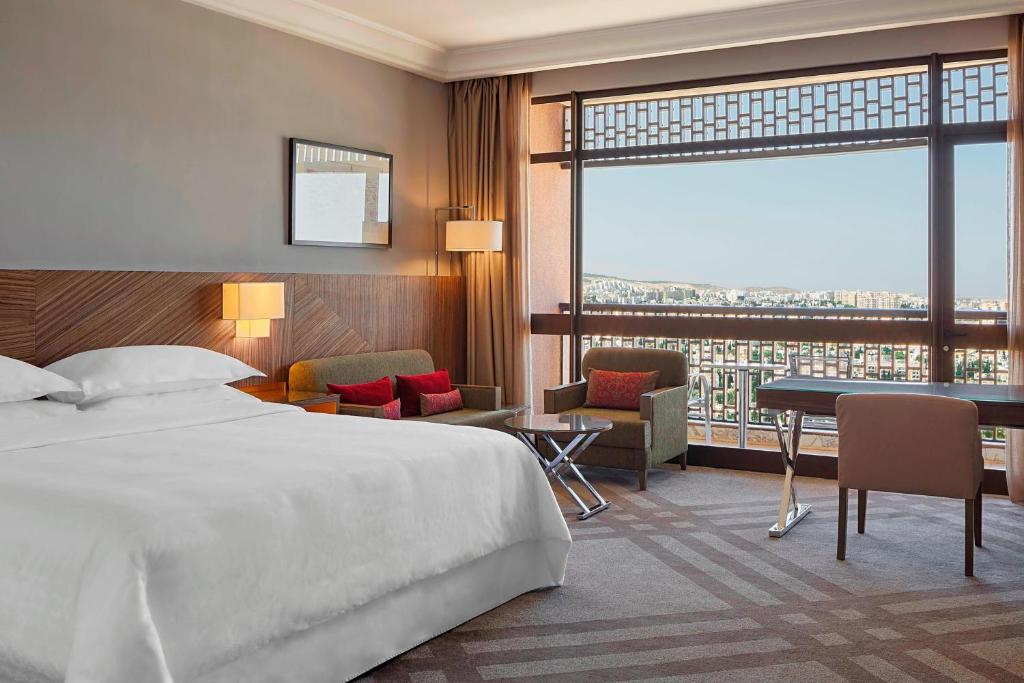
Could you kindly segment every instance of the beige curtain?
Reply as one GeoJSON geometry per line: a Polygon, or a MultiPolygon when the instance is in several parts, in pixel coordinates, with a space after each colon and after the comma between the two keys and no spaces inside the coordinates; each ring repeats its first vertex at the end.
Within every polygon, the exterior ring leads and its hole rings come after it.
{"type": "MultiPolygon", "coordinates": [[[[1024,384],[1024,222],[1024,112],[1024,18],[1019,15],[1010,18],[1009,57],[1009,114],[1008,133],[1009,155],[1009,279],[1008,338],[1011,384],[1024,384]]],[[[1006,454],[1008,488],[1012,501],[1024,504],[1024,430],[1011,430],[1008,434],[1006,454]]]]}
{"type": "Polygon", "coordinates": [[[474,205],[481,220],[499,220],[503,222],[503,251],[499,253],[465,253],[463,265],[467,289],[467,379],[469,383],[502,386],[506,403],[529,403],[530,387],[529,285],[529,116],[531,81],[529,74],[457,82],[450,85],[449,114],[449,191],[451,205],[474,205]]]}

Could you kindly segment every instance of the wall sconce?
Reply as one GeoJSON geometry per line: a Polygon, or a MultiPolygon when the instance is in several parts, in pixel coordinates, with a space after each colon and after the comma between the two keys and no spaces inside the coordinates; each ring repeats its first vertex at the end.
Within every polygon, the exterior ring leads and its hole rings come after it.
{"type": "Polygon", "coordinates": [[[440,244],[438,226],[438,215],[442,212],[454,213],[467,211],[469,219],[448,220],[445,224],[445,250],[449,252],[482,251],[502,251],[503,234],[501,221],[489,221],[477,220],[476,206],[470,205],[442,207],[435,209],[435,275],[439,275],[439,264],[440,244]]]}
{"type": "Polygon", "coordinates": [[[266,282],[253,282],[249,283],[222,283],[223,302],[222,309],[222,319],[235,321],[236,337],[251,338],[262,338],[270,336],[270,319],[284,319],[284,283],[266,282]]]}

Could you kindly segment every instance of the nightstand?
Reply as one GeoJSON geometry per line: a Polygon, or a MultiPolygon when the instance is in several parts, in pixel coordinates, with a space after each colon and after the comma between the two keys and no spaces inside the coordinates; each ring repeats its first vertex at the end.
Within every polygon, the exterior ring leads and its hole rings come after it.
{"type": "Polygon", "coordinates": [[[273,382],[239,388],[240,390],[264,401],[298,406],[309,412],[337,414],[338,403],[338,395],[313,392],[288,390],[285,382],[273,382]]]}

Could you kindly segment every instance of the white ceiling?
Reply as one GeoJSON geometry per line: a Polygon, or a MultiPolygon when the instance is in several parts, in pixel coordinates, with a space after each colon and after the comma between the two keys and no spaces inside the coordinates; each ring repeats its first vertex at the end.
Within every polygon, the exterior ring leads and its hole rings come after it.
{"type": "Polygon", "coordinates": [[[539,70],[887,28],[1002,15],[1024,11],[1023,0],[185,0],[439,80],[447,80],[539,70]]]}
{"type": "Polygon", "coordinates": [[[325,4],[359,17],[430,42],[445,49],[452,49],[506,42],[661,21],[671,19],[762,6],[783,4],[784,0],[644,0],[640,2],[613,0],[433,0],[427,2],[410,2],[398,0],[320,0],[325,4]]]}

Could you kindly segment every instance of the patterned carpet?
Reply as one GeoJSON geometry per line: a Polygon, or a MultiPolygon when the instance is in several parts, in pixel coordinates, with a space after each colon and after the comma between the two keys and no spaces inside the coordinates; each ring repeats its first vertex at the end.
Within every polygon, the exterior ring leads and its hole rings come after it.
{"type": "Polygon", "coordinates": [[[996,496],[985,498],[984,548],[977,549],[975,578],[962,577],[962,502],[876,493],[869,494],[866,535],[856,535],[856,495],[851,495],[851,530],[846,563],[835,561],[837,494],[835,481],[797,479],[802,501],[812,503],[814,512],[781,541],[767,538],[767,531],[776,513],[781,477],[693,467],[686,472],[668,465],[651,474],[648,492],[635,492],[635,477],[609,470],[587,470],[614,507],[583,523],[567,515],[574,540],[565,587],[525,595],[376,669],[364,680],[426,683],[487,680],[656,681],[712,682],[727,681],[1024,681],[1024,509],[996,496]]]}

